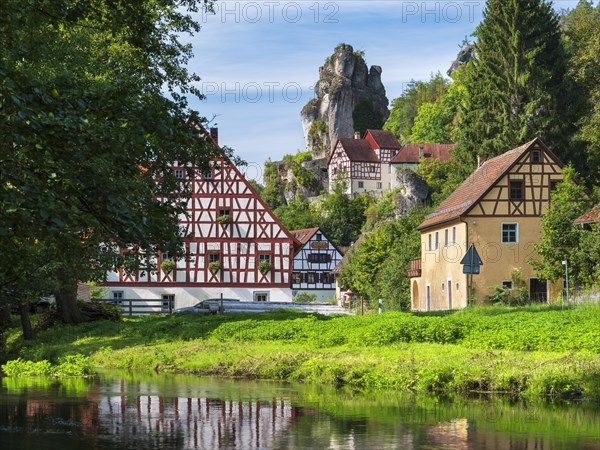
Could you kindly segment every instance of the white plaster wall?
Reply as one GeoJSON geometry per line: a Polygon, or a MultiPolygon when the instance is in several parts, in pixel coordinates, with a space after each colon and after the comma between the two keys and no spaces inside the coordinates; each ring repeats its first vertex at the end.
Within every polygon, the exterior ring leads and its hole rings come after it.
{"type": "Polygon", "coordinates": [[[292,292],[290,288],[231,288],[225,287],[221,288],[185,287],[132,287],[126,286],[120,287],[112,286],[108,288],[107,298],[113,298],[112,291],[123,291],[123,299],[159,299],[165,294],[175,295],[175,303],[174,308],[192,306],[201,301],[212,298],[220,298],[222,292],[224,299],[238,299],[242,301],[253,301],[254,296],[254,292],[269,292],[269,301],[284,302],[292,302],[292,292]]]}

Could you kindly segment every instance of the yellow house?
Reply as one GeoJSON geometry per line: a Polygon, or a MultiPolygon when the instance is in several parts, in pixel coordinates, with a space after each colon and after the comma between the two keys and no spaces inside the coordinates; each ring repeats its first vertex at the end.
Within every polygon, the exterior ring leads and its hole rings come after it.
{"type": "Polygon", "coordinates": [[[551,284],[537,278],[527,260],[537,257],[532,245],[540,240],[540,217],[548,208],[551,190],[562,178],[562,163],[538,137],[528,143],[482,163],[418,228],[421,233],[422,259],[412,261],[410,269],[412,310],[437,310],[460,309],[468,306],[470,275],[464,274],[461,261],[472,243],[483,261],[479,274],[473,274],[473,299],[479,303],[488,295],[493,294],[495,285],[502,285],[513,289],[513,274],[520,270],[520,278],[529,291],[530,297],[542,301],[554,298],[560,293],[561,283],[551,284]]]}

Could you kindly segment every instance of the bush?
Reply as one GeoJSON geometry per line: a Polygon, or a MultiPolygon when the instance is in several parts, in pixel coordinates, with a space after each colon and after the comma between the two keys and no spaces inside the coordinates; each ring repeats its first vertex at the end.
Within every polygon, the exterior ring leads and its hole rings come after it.
{"type": "Polygon", "coordinates": [[[163,260],[160,267],[162,272],[167,273],[169,273],[173,271],[175,267],[175,263],[171,260],[163,260]]]}
{"type": "Polygon", "coordinates": [[[4,373],[10,377],[45,376],[63,377],[84,376],[88,376],[92,374],[92,369],[88,358],[80,354],[75,355],[70,355],[63,358],[59,358],[59,363],[53,366],[48,360],[36,361],[38,362],[24,360],[20,358],[12,360],[1,366],[4,373]]]}
{"type": "Polygon", "coordinates": [[[214,273],[219,272],[217,271],[221,270],[221,263],[218,261],[212,261],[214,262],[210,262],[208,266],[209,271],[213,272],[214,273]]]}
{"type": "Polygon", "coordinates": [[[270,262],[266,261],[261,261],[259,264],[258,268],[261,273],[264,274],[265,274],[271,271],[272,269],[272,265],[270,262]]]}
{"type": "Polygon", "coordinates": [[[294,302],[305,303],[313,303],[317,301],[317,296],[314,294],[310,294],[306,292],[300,292],[293,300],[294,302]]]}

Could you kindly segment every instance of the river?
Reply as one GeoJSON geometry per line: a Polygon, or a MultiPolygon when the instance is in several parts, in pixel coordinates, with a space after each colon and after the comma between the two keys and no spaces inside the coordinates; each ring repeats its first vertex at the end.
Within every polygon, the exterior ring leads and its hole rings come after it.
{"type": "Polygon", "coordinates": [[[0,380],[0,450],[173,449],[419,449],[600,450],[600,403],[592,401],[577,402],[517,401],[499,397],[451,398],[383,392],[360,393],[317,386],[166,375],[134,375],[119,373],[105,373],[93,379],[4,378],[0,380]]]}

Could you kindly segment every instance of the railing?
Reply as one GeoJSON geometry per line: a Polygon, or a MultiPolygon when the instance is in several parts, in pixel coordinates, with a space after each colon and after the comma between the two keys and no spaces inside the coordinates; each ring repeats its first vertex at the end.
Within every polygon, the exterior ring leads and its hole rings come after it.
{"type": "Polygon", "coordinates": [[[422,272],[422,263],[421,259],[415,259],[410,261],[410,268],[408,271],[408,277],[412,278],[413,277],[420,277],[422,272]]]}
{"type": "Polygon", "coordinates": [[[168,314],[172,313],[174,305],[174,299],[97,299],[101,301],[114,304],[122,308],[126,316],[133,316],[157,314],[168,314]]]}

